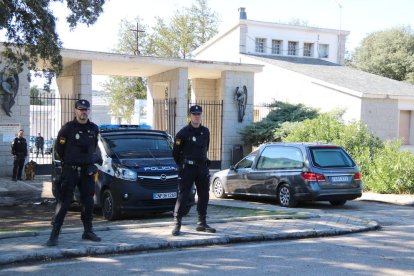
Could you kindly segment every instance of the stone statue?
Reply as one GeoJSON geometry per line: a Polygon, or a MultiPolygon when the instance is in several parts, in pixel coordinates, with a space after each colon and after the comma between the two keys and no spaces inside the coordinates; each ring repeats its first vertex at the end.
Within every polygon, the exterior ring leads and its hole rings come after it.
{"type": "Polygon", "coordinates": [[[2,106],[7,115],[11,117],[11,108],[15,103],[15,99],[18,91],[19,85],[19,79],[17,73],[12,76],[7,76],[3,73],[0,73],[0,91],[2,95],[3,93],[3,99],[2,106]]]}
{"type": "Polygon", "coordinates": [[[236,87],[234,98],[238,105],[238,121],[241,122],[243,121],[243,118],[245,114],[245,112],[247,101],[247,87],[244,85],[242,90],[239,90],[239,87],[236,87]]]}

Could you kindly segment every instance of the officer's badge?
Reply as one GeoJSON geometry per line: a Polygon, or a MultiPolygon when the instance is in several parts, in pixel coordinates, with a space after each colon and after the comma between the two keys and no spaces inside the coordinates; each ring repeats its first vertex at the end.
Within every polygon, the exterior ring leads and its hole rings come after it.
{"type": "Polygon", "coordinates": [[[78,132],[75,136],[76,139],[80,139],[80,136],[78,132]]]}
{"type": "Polygon", "coordinates": [[[178,147],[181,143],[181,139],[176,139],[175,143],[178,147]]]}
{"type": "Polygon", "coordinates": [[[62,137],[59,138],[59,143],[62,144],[62,145],[66,143],[66,138],[62,137]]]}
{"type": "Polygon", "coordinates": [[[196,137],[194,135],[192,138],[193,142],[196,142],[196,137]]]}

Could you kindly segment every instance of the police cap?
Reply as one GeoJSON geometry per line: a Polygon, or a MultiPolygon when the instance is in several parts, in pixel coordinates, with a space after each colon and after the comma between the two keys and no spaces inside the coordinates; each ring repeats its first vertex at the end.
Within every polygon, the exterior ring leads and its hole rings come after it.
{"type": "Polygon", "coordinates": [[[198,105],[194,105],[190,107],[190,113],[194,114],[198,114],[202,113],[202,107],[198,105]]]}
{"type": "Polygon", "coordinates": [[[90,105],[89,101],[88,101],[84,99],[79,99],[81,100],[76,101],[75,106],[76,109],[90,109],[90,105]]]}

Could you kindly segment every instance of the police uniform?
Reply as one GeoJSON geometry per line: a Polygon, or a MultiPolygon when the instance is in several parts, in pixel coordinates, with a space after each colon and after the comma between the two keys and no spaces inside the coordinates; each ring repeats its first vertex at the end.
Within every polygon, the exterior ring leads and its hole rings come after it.
{"type": "Polygon", "coordinates": [[[24,166],[25,160],[28,154],[27,147],[27,143],[25,138],[23,137],[16,137],[13,141],[11,147],[12,149],[12,153],[14,157],[13,167],[13,171],[12,180],[16,181],[18,178],[18,180],[22,180],[22,171],[24,166]]]}
{"type": "MultiPolygon", "coordinates": [[[[86,124],[81,124],[75,119],[67,123],[59,131],[55,145],[55,149],[62,161],[62,167],[61,184],[58,188],[57,204],[54,216],[52,220],[53,229],[47,245],[52,246],[57,245],[57,238],[67,212],[73,199],[75,187],[77,186],[80,192],[80,199],[82,206],[81,217],[84,227],[84,233],[81,238],[100,242],[100,238],[95,235],[92,230],[92,224],[94,203],[93,198],[95,191],[94,174],[96,173],[95,158],[99,130],[97,125],[88,120],[86,124]]],[[[88,101],[84,100],[80,100],[75,103],[75,108],[82,109],[89,109],[90,105],[88,101]]]]}
{"type": "MultiPolygon", "coordinates": [[[[173,150],[173,156],[175,161],[179,168],[179,175],[181,178],[179,185],[177,200],[174,211],[174,215],[176,224],[172,235],[179,235],[181,224],[181,219],[185,212],[193,184],[195,182],[198,198],[197,205],[197,209],[199,217],[199,221],[196,230],[200,231],[215,232],[215,230],[206,224],[207,207],[209,199],[209,170],[208,166],[210,162],[207,157],[207,153],[209,148],[210,138],[210,133],[208,128],[201,125],[196,128],[192,126],[191,122],[176,134],[173,150]]],[[[201,115],[202,110],[201,106],[195,105],[190,108],[190,113],[200,113],[201,115]]]]}

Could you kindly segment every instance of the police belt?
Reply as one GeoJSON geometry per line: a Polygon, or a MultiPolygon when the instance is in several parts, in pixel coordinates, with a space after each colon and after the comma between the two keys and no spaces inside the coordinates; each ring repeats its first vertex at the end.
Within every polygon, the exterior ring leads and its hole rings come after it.
{"type": "Polygon", "coordinates": [[[205,166],[206,164],[206,160],[196,160],[184,159],[184,163],[183,161],[184,164],[192,165],[205,166]]]}

